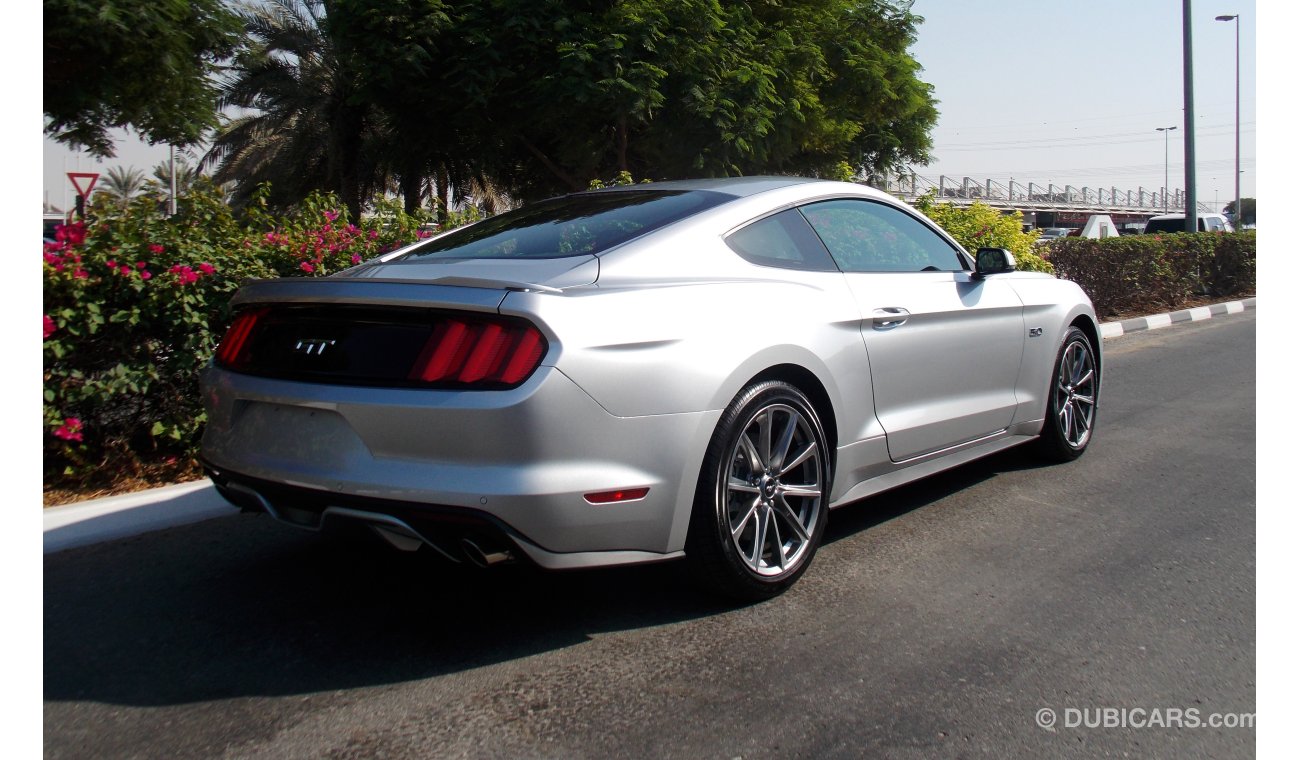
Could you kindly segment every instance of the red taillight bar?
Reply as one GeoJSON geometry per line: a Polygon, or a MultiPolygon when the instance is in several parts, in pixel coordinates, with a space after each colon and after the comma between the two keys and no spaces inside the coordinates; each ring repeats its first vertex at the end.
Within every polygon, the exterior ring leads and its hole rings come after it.
{"type": "Polygon", "coordinates": [[[528,378],[540,363],[546,349],[545,340],[536,327],[523,321],[448,317],[435,328],[409,373],[409,379],[429,383],[467,385],[488,384],[514,386],[528,378]]]}
{"type": "Polygon", "coordinates": [[[223,338],[216,353],[216,361],[223,365],[234,365],[259,319],[267,313],[268,309],[263,308],[243,312],[238,315],[223,338]]]}

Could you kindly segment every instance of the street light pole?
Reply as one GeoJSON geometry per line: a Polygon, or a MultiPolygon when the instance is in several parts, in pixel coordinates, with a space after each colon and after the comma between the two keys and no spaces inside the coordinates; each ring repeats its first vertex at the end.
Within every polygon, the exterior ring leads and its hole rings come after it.
{"type": "Polygon", "coordinates": [[[1156,130],[1165,134],[1165,183],[1162,189],[1162,199],[1164,207],[1164,212],[1168,214],[1168,170],[1169,166],[1168,157],[1168,142],[1169,132],[1178,129],[1177,125],[1168,127],[1158,128],[1156,130]]]}
{"type": "Polygon", "coordinates": [[[1239,14],[1216,16],[1215,21],[1234,21],[1236,36],[1236,101],[1235,164],[1236,200],[1235,212],[1233,221],[1237,230],[1241,229],[1242,224],[1241,220],[1242,206],[1241,201],[1240,178],[1241,173],[1240,164],[1240,91],[1240,31],[1239,14]]]}

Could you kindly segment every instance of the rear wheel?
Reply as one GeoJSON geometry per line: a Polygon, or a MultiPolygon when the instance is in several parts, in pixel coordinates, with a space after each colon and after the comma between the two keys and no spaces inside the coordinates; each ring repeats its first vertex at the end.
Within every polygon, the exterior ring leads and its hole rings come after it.
{"type": "Polygon", "coordinates": [[[766,381],[746,388],[725,410],[707,452],[699,480],[686,549],[692,573],[702,585],[726,595],[749,600],[767,599],[784,591],[798,579],[811,563],[825,527],[829,487],[829,456],[823,429],[814,407],[800,390],[783,381],[766,381]]]}
{"type": "Polygon", "coordinates": [[[1052,461],[1065,462],[1078,458],[1087,449],[1096,421],[1099,380],[1095,351],[1086,335],[1078,327],[1071,327],[1057,355],[1053,370],[1053,382],[1049,397],[1043,429],[1037,444],[1039,454],[1052,461]]]}

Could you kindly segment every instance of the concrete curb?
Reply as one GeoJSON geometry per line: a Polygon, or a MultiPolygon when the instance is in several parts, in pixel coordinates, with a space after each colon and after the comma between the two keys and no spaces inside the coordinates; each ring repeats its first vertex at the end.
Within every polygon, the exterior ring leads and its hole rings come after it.
{"type": "Polygon", "coordinates": [[[64,550],[146,533],[237,513],[237,509],[220,496],[211,482],[206,479],[197,481],[43,509],[44,554],[48,554],[64,550]]]}
{"type": "MultiPolygon", "coordinates": [[[[204,480],[169,486],[128,494],[44,509],[44,553],[48,554],[74,548],[184,525],[237,513],[237,508],[225,501],[209,480],[204,480]]],[[[1175,312],[1101,324],[1102,338],[1116,337],[1129,333],[1167,327],[1178,323],[1202,320],[1256,308],[1256,297],[1175,312]]]]}
{"type": "Polygon", "coordinates": [[[1242,312],[1256,307],[1257,298],[1250,298],[1168,313],[1130,319],[1117,322],[1110,322],[1100,325],[1102,338],[1116,337],[1130,333],[1166,327],[1179,323],[1209,319],[1213,317],[1242,312]]]}

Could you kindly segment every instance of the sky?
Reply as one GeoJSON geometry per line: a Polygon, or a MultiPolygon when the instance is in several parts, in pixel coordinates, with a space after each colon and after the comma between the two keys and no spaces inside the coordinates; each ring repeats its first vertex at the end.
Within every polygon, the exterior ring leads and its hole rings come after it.
{"type": "MultiPolygon", "coordinates": [[[[1177,126],[1168,139],[1169,187],[1184,188],[1182,4],[1179,0],[1090,0],[1086,3],[1057,0],[916,0],[912,11],[925,19],[911,52],[924,69],[920,78],[933,86],[941,117],[932,133],[934,162],[914,170],[925,176],[990,178],[1005,185],[1014,176],[1015,182],[1147,190],[1165,185],[1165,135],[1157,127],[1177,126]]],[[[1198,200],[1228,202],[1234,194],[1235,22],[1215,22],[1216,15],[1241,15],[1241,156],[1243,197],[1255,197],[1256,3],[1252,0],[1193,0],[1193,77],[1198,200]]]]}
{"type": "MultiPolygon", "coordinates": [[[[1166,138],[1156,127],[1177,126],[1168,139],[1169,187],[1183,188],[1182,17],[1180,0],[1090,0],[1086,3],[1061,0],[916,0],[912,10],[923,18],[912,53],[924,69],[920,78],[933,86],[940,114],[934,133],[933,163],[912,168],[922,176],[985,179],[1026,184],[1151,190],[1164,186],[1166,138]]],[[[1226,204],[1233,198],[1234,22],[1214,22],[1215,15],[1241,14],[1242,194],[1255,198],[1255,0],[1192,0],[1198,200],[1226,204]]],[[[119,132],[118,157],[101,162],[43,140],[43,188],[50,202],[62,209],[72,198],[66,171],[104,172],[114,165],[134,166],[147,173],[167,156],[166,146],[150,146],[119,132]]]]}

